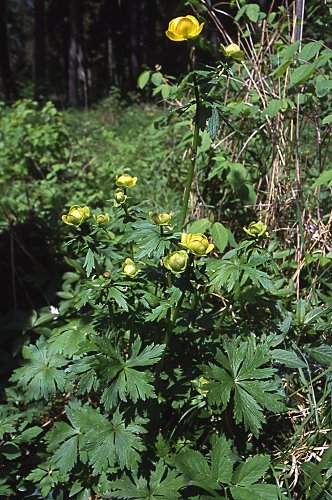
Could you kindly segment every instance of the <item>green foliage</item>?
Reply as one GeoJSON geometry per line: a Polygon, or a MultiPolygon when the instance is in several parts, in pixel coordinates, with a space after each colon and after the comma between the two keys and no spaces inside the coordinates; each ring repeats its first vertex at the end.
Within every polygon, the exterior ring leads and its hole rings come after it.
{"type": "MultiPolygon", "coordinates": [[[[210,65],[198,64],[177,81],[158,68],[144,71],[138,81],[139,88],[164,100],[164,108],[136,103],[129,107],[122,102],[117,88],[97,108],[84,113],[61,113],[49,102],[40,111],[32,101],[20,101],[12,109],[1,108],[0,138],[4,213],[0,223],[5,250],[15,301],[22,301],[18,283],[32,303],[26,284],[43,291],[43,307],[26,312],[15,311],[0,322],[4,339],[18,328],[23,336],[0,353],[9,377],[0,414],[0,495],[48,498],[165,498],[273,499],[328,496],[331,452],[327,442],[331,415],[331,286],[328,280],[331,263],[328,198],[330,183],[329,154],[331,53],[320,40],[288,43],[287,12],[283,9],[266,14],[243,0],[229,3],[232,14],[239,27],[246,56],[242,63],[232,61],[217,50],[210,65]],[[18,238],[20,224],[39,229],[49,253],[43,264],[18,238]],[[77,204],[91,214],[77,226],[62,223],[61,215],[77,204]],[[120,186],[125,172],[138,178],[136,185],[120,186]],[[170,257],[180,253],[186,264],[170,268],[170,257]],[[160,225],[151,213],[168,213],[167,224],[160,225]],[[114,203],[115,189],[123,189],[123,203],[114,203]],[[36,273],[25,272],[22,262],[25,258],[36,273]],[[58,279],[48,290],[50,279],[47,271],[58,279]],[[189,204],[182,202],[184,188],[189,204]],[[290,457],[297,459],[296,469],[290,457]]],[[[204,17],[209,4],[194,0],[195,9],[204,17]]],[[[207,48],[199,37],[197,57],[207,48]]]]}
{"type": "Polygon", "coordinates": [[[12,377],[12,381],[17,382],[18,387],[22,388],[26,393],[26,401],[42,398],[47,399],[51,396],[58,390],[63,390],[65,385],[65,377],[61,368],[67,364],[67,361],[59,355],[50,353],[44,340],[42,339],[34,345],[25,346],[22,352],[23,356],[27,361],[23,367],[17,369],[12,377]]]}
{"type": "Polygon", "coordinates": [[[230,402],[231,393],[233,397],[232,401],[233,413],[236,423],[243,422],[246,429],[250,430],[257,436],[265,419],[263,409],[274,412],[278,412],[284,410],[280,382],[273,379],[276,369],[270,367],[261,368],[270,362],[270,355],[267,345],[263,343],[257,344],[255,340],[251,338],[245,342],[235,338],[231,342],[224,338],[223,342],[226,355],[218,349],[215,359],[219,364],[210,363],[202,367],[204,376],[209,382],[206,387],[209,404],[221,405],[224,409],[230,402]]]}
{"type": "Polygon", "coordinates": [[[224,437],[216,439],[211,451],[210,464],[200,452],[194,451],[187,451],[181,452],[176,456],[174,461],[177,468],[184,476],[188,483],[197,486],[215,497],[221,498],[220,493],[225,493],[229,487],[233,499],[246,499],[254,493],[256,498],[278,499],[276,486],[270,484],[256,483],[265,475],[270,464],[270,458],[266,455],[257,455],[249,458],[243,463],[237,466],[234,471],[234,466],[237,461],[230,444],[224,437]]]}

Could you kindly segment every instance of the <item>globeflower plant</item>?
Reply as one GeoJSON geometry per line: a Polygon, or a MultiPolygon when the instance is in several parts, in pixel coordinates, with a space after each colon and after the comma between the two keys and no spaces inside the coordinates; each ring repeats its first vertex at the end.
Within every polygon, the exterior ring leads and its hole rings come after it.
{"type": "Polygon", "coordinates": [[[172,217],[172,213],[156,212],[157,213],[150,211],[149,214],[149,218],[151,223],[155,225],[162,226],[170,225],[169,224],[172,217]]]}
{"type": "Polygon", "coordinates": [[[75,226],[78,227],[82,224],[88,219],[90,215],[90,211],[89,207],[86,206],[82,207],[78,205],[73,205],[69,210],[67,215],[62,215],[62,221],[69,225],[75,226]]]}
{"type": "Polygon", "coordinates": [[[221,51],[226,58],[226,59],[231,60],[232,60],[238,63],[242,63],[244,59],[245,54],[243,50],[241,50],[239,46],[237,44],[233,43],[231,45],[225,46],[221,44],[220,47],[221,51]]]}
{"type": "Polygon", "coordinates": [[[118,187],[129,188],[130,188],[136,185],[137,181],[137,177],[134,177],[129,174],[122,174],[116,178],[116,182],[115,182],[118,187]]]}
{"type": "Polygon", "coordinates": [[[164,266],[173,273],[176,274],[182,273],[186,270],[188,261],[188,255],[186,251],[184,250],[178,250],[180,251],[176,251],[172,252],[169,256],[164,257],[164,266]]]}
{"type": "Polygon", "coordinates": [[[174,19],[170,21],[166,35],[170,40],[177,42],[185,41],[187,40],[196,38],[201,32],[205,23],[200,23],[195,17],[191,15],[186,15],[188,16],[174,18],[174,19]]]}
{"type": "Polygon", "coordinates": [[[208,238],[204,234],[198,233],[195,234],[191,233],[183,233],[181,239],[180,245],[186,248],[193,254],[197,256],[204,256],[211,252],[214,248],[214,245],[209,243],[208,238]]]}
{"type": "Polygon", "coordinates": [[[93,217],[98,224],[102,225],[108,223],[110,221],[110,217],[109,214],[105,213],[102,213],[93,215],[93,217]]]}
{"type": "Polygon", "coordinates": [[[126,200],[128,197],[124,192],[122,189],[119,188],[115,190],[114,197],[114,206],[117,207],[121,206],[122,205],[126,202],[126,200]]]}
{"type": "Polygon", "coordinates": [[[243,230],[250,236],[256,238],[263,236],[267,229],[267,225],[265,224],[261,221],[255,222],[254,221],[250,223],[248,227],[243,227],[243,230]]]}
{"type": "Polygon", "coordinates": [[[136,265],[132,259],[128,258],[127,258],[122,265],[122,273],[127,276],[131,278],[135,278],[137,275],[139,271],[136,265]]]}

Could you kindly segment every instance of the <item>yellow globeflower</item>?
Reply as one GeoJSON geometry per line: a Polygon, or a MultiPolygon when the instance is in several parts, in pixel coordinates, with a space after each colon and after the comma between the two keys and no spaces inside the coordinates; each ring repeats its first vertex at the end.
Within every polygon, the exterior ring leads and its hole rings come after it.
{"type": "Polygon", "coordinates": [[[245,53],[240,48],[237,44],[233,43],[225,47],[225,46],[221,44],[220,47],[222,52],[227,59],[231,59],[241,64],[244,59],[245,53]]]}
{"type": "Polygon", "coordinates": [[[115,190],[114,199],[114,206],[117,207],[118,207],[125,203],[126,199],[128,198],[127,196],[122,189],[119,188],[115,190]]]}
{"type": "Polygon", "coordinates": [[[184,250],[178,250],[180,251],[176,251],[172,252],[169,256],[164,257],[164,266],[173,273],[175,274],[182,273],[186,270],[188,259],[188,255],[186,251],[184,250]]]}
{"type": "Polygon", "coordinates": [[[164,226],[169,225],[170,221],[172,217],[172,213],[168,213],[158,212],[154,213],[153,211],[149,212],[149,218],[151,223],[155,225],[164,226]]]}
{"type": "Polygon", "coordinates": [[[129,174],[123,174],[119,176],[117,176],[116,181],[116,185],[119,187],[129,188],[135,186],[137,182],[137,177],[134,177],[129,174]]]}
{"type": "Polygon", "coordinates": [[[81,225],[90,215],[90,211],[89,207],[86,206],[82,207],[78,205],[73,205],[70,209],[67,215],[62,215],[62,221],[69,225],[72,225],[77,227],[81,225]]]}
{"type": "Polygon", "coordinates": [[[183,41],[190,39],[196,38],[201,32],[203,28],[204,23],[200,23],[194,16],[188,15],[184,17],[178,17],[170,21],[166,35],[170,40],[178,42],[183,41]]]}
{"type": "Polygon", "coordinates": [[[181,239],[180,245],[186,248],[196,256],[202,256],[206,255],[213,250],[214,246],[213,244],[210,244],[206,236],[200,233],[192,234],[194,233],[183,233],[181,239]]]}
{"type": "Polygon", "coordinates": [[[267,227],[268,226],[261,221],[255,222],[254,221],[250,223],[248,227],[243,227],[243,230],[249,235],[255,238],[259,238],[259,237],[263,236],[266,231],[267,227]]]}
{"type": "Polygon", "coordinates": [[[139,271],[133,260],[129,258],[127,258],[122,265],[122,273],[127,276],[133,278],[135,278],[139,271]]]}
{"type": "Polygon", "coordinates": [[[99,213],[101,214],[93,215],[93,217],[98,224],[105,224],[109,222],[110,221],[110,217],[109,214],[105,213],[99,213]]]}

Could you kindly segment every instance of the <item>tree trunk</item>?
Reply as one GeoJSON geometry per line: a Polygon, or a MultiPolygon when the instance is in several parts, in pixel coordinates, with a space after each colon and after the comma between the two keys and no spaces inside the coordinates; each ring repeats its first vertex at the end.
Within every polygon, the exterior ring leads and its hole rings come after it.
{"type": "Polygon", "coordinates": [[[7,31],[6,16],[6,0],[0,0],[0,64],[4,89],[5,97],[8,102],[18,97],[16,86],[11,72],[9,52],[8,35],[7,31]]]}
{"type": "Polygon", "coordinates": [[[153,68],[159,61],[156,60],[156,29],[157,11],[157,7],[156,0],[150,0],[146,2],[146,15],[147,23],[146,27],[147,37],[147,61],[149,68],[153,68]]]}
{"type": "Polygon", "coordinates": [[[35,98],[38,100],[45,95],[45,4],[44,0],[35,0],[34,9],[34,18],[35,22],[34,29],[34,52],[35,74],[35,98]]]}
{"type": "Polygon", "coordinates": [[[136,88],[137,79],[139,74],[140,67],[139,62],[139,53],[140,49],[139,36],[139,25],[140,21],[139,16],[139,6],[137,0],[128,0],[128,10],[127,10],[129,18],[129,82],[129,86],[131,89],[136,88]]]}
{"type": "Polygon", "coordinates": [[[83,83],[85,105],[87,105],[87,85],[86,76],[83,64],[82,33],[82,18],[83,0],[70,0],[69,11],[69,48],[68,71],[68,102],[70,106],[76,107],[80,104],[79,91],[79,81],[83,83]]]}

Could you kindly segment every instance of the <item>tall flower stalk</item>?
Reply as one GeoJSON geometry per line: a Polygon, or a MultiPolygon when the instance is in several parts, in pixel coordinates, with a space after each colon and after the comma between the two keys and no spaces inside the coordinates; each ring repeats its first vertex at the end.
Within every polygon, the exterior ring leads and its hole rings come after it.
{"type": "Polygon", "coordinates": [[[185,224],[186,217],[187,215],[188,207],[191,188],[194,176],[199,138],[199,124],[200,102],[199,88],[197,82],[196,76],[194,72],[193,57],[194,51],[193,53],[194,48],[193,46],[191,51],[189,47],[189,63],[193,78],[194,91],[195,95],[196,107],[194,121],[194,128],[192,146],[191,152],[190,165],[188,170],[183,201],[179,224],[182,229],[185,224]]]}
{"type": "Polygon", "coordinates": [[[204,23],[200,23],[194,16],[189,15],[181,17],[178,17],[170,21],[166,35],[171,41],[178,42],[187,41],[189,49],[189,60],[190,70],[192,74],[196,105],[196,109],[194,121],[194,128],[191,155],[191,161],[188,171],[184,195],[180,217],[180,227],[183,228],[186,219],[190,194],[194,175],[199,137],[199,124],[200,102],[199,90],[193,64],[194,47],[190,45],[190,40],[197,38],[203,29],[204,23]]]}

